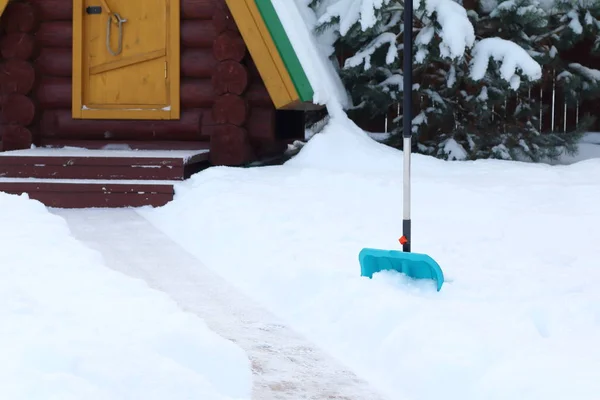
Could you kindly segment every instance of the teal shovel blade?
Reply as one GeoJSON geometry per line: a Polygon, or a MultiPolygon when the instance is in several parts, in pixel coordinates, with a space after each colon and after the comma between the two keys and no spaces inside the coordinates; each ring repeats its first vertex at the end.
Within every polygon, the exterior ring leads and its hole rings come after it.
{"type": "Polygon", "coordinates": [[[435,281],[437,286],[437,291],[440,291],[444,281],[443,273],[438,263],[429,256],[424,254],[391,250],[364,248],[359,254],[359,260],[361,268],[361,276],[372,278],[373,274],[385,270],[393,270],[404,274],[413,279],[427,279],[435,281]]]}

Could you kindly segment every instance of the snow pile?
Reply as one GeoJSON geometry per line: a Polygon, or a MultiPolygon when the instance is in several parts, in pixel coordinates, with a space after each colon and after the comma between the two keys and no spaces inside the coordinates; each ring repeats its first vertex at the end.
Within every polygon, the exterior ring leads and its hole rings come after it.
{"type": "Polygon", "coordinates": [[[27,198],[0,193],[0,244],[1,250],[0,277],[0,398],[14,400],[53,399],[80,399],[93,400],[142,399],[146,400],[185,399],[220,400],[250,398],[252,379],[248,359],[241,349],[211,332],[201,320],[180,310],[166,295],[148,288],[143,282],[134,280],[105,268],[100,256],[72,238],[64,220],[49,213],[43,205],[27,198]]]}
{"type": "Polygon", "coordinates": [[[371,280],[359,276],[358,252],[364,247],[399,249],[402,221],[402,153],[344,133],[349,127],[334,120],[323,135],[316,136],[288,165],[253,169],[211,168],[178,185],[176,200],[163,208],[139,212],[210,267],[272,310],[394,399],[529,400],[596,400],[600,385],[596,372],[600,370],[600,295],[595,281],[600,278],[598,266],[600,175],[600,159],[584,161],[567,167],[489,160],[456,163],[415,155],[413,167],[413,251],[430,253],[443,268],[448,281],[438,294],[431,282],[413,282],[395,273],[381,273],[371,280]]]}
{"type": "MultiPolygon", "coordinates": [[[[358,172],[365,171],[376,172],[387,171],[390,166],[397,162],[397,151],[392,148],[374,140],[358,127],[348,118],[340,115],[326,125],[320,133],[313,136],[303,147],[302,151],[285,164],[289,166],[298,167],[308,166],[349,172],[353,171],[358,172]]],[[[402,164],[400,161],[395,167],[402,168],[402,164]]]]}
{"type": "Polygon", "coordinates": [[[574,155],[562,154],[558,161],[546,161],[547,163],[555,165],[568,165],[591,159],[600,159],[600,133],[596,132],[591,132],[585,134],[581,139],[578,145],[578,153],[574,155]]]}

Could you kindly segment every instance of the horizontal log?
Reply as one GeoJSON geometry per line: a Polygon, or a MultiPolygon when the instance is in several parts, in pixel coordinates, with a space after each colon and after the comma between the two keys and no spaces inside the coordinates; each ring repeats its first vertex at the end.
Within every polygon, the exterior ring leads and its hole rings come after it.
{"type": "Polygon", "coordinates": [[[28,33],[10,33],[3,36],[0,41],[0,53],[4,59],[9,59],[14,58],[22,60],[29,60],[34,58],[36,54],[36,42],[34,36],[28,33]]]}
{"type": "Polygon", "coordinates": [[[242,36],[238,33],[233,31],[227,30],[219,35],[215,40],[213,46],[213,50],[214,58],[218,61],[223,61],[230,60],[240,63],[245,57],[247,48],[242,36]]]}
{"type": "Polygon", "coordinates": [[[34,7],[41,21],[68,21],[72,20],[72,16],[73,10],[72,6],[73,2],[68,0],[28,0],[34,7]]]}
{"type": "Polygon", "coordinates": [[[218,64],[213,75],[212,80],[215,93],[219,95],[221,94],[232,93],[240,96],[246,89],[249,83],[248,72],[245,66],[239,63],[232,61],[225,61],[218,64]]]}
{"type": "Polygon", "coordinates": [[[261,107],[265,108],[274,107],[273,103],[270,97],[270,95],[265,86],[261,83],[255,83],[250,85],[244,94],[244,96],[248,102],[250,106],[255,107],[261,107]]]}
{"type": "Polygon", "coordinates": [[[210,78],[213,74],[215,68],[217,64],[212,51],[208,48],[183,48],[181,56],[181,73],[182,77],[199,78],[210,78]]]}
{"type": "Polygon", "coordinates": [[[46,147],[77,147],[91,149],[99,149],[103,150],[110,149],[133,150],[201,150],[210,149],[207,141],[160,141],[117,141],[95,140],[87,140],[47,138],[39,138],[37,141],[39,146],[46,147]]]}
{"type": "Polygon", "coordinates": [[[38,26],[38,21],[36,13],[32,4],[24,2],[9,2],[4,11],[0,20],[0,27],[7,33],[19,33],[17,32],[28,33],[33,32],[38,26]]]}
{"type": "Polygon", "coordinates": [[[237,166],[245,164],[255,159],[255,157],[247,133],[244,128],[231,125],[220,125],[215,128],[215,132],[210,138],[210,162],[214,165],[237,166]]]}
{"type": "Polygon", "coordinates": [[[212,118],[216,124],[232,124],[238,126],[243,126],[247,119],[249,108],[244,98],[233,94],[226,94],[216,98],[212,110],[212,118]]]}
{"type": "Polygon", "coordinates": [[[35,71],[33,65],[29,62],[16,59],[8,59],[1,63],[0,64],[0,94],[16,93],[25,95],[31,91],[35,82],[35,71]]]}
{"type": "Polygon", "coordinates": [[[6,151],[26,149],[30,148],[33,140],[31,131],[24,126],[13,124],[8,125],[0,125],[0,138],[2,138],[0,151],[6,151]]]}
{"type": "Polygon", "coordinates": [[[36,112],[35,104],[33,102],[30,98],[22,94],[12,93],[13,94],[3,95],[1,99],[1,104],[2,108],[0,114],[1,122],[4,124],[15,124],[23,126],[27,126],[31,124],[35,118],[36,112]]]}
{"type": "Polygon", "coordinates": [[[251,139],[255,139],[261,141],[274,141],[276,138],[276,110],[273,108],[251,108],[248,119],[246,124],[246,128],[251,139]]]}
{"type": "Polygon", "coordinates": [[[37,86],[35,93],[35,97],[39,105],[42,110],[63,109],[68,109],[71,107],[72,97],[72,82],[70,78],[58,77],[44,77],[37,86]]]}
{"type": "Polygon", "coordinates": [[[192,108],[209,108],[213,106],[216,97],[212,89],[212,82],[208,79],[184,79],[181,83],[181,90],[180,94],[181,102],[181,106],[183,109],[192,108]]]}
{"type": "Polygon", "coordinates": [[[36,34],[36,38],[39,46],[44,47],[54,47],[71,48],[72,44],[72,21],[53,21],[49,22],[42,22],[36,34]]]}
{"type": "Polygon", "coordinates": [[[181,0],[181,15],[182,19],[195,19],[208,20],[212,18],[215,8],[215,0],[181,0]]]}
{"type": "Polygon", "coordinates": [[[180,120],[164,120],[148,121],[126,120],[100,120],[72,119],[70,109],[56,110],[43,111],[41,120],[40,131],[40,136],[65,139],[94,140],[200,140],[203,110],[183,110],[180,120]]]}
{"type": "MultiPolygon", "coordinates": [[[[55,110],[68,109],[71,107],[72,95],[72,82],[70,78],[62,77],[43,77],[37,87],[35,96],[42,110],[55,110]]],[[[211,81],[207,79],[183,79],[181,85],[181,89],[180,96],[182,109],[201,108],[211,109],[216,96],[213,94],[211,81]]]]}
{"type": "Polygon", "coordinates": [[[217,36],[214,25],[211,21],[199,20],[185,20],[181,22],[181,44],[182,48],[191,47],[191,48],[212,47],[213,43],[217,36]]]}
{"type": "Polygon", "coordinates": [[[35,69],[40,75],[62,77],[72,77],[72,52],[70,48],[41,48],[40,53],[35,62],[35,69]]]}
{"type": "Polygon", "coordinates": [[[238,28],[227,6],[226,5],[216,6],[212,19],[217,33],[221,33],[229,30],[237,32],[238,28]]]}

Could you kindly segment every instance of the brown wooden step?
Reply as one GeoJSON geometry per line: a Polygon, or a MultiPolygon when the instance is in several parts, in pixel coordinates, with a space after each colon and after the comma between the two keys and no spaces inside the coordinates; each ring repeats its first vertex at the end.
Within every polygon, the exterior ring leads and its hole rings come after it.
{"type": "Polygon", "coordinates": [[[166,204],[173,199],[174,191],[174,184],[178,181],[138,181],[116,180],[69,180],[47,179],[7,178],[0,178],[0,192],[19,195],[26,192],[31,199],[37,200],[49,207],[60,208],[112,208],[149,206],[158,207],[166,204]]]}
{"type": "Polygon", "coordinates": [[[209,151],[205,150],[172,150],[168,151],[148,150],[113,150],[55,149],[39,148],[4,152],[0,153],[0,178],[39,178],[62,179],[116,179],[155,180],[182,180],[207,166],[209,151]]]}

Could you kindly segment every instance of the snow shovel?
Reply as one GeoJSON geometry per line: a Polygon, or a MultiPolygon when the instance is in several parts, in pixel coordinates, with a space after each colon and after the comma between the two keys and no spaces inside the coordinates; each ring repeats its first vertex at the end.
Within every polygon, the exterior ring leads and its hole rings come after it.
{"type": "Polygon", "coordinates": [[[404,71],[403,120],[403,151],[404,155],[403,174],[403,236],[399,239],[403,247],[403,251],[366,248],[362,249],[359,254],[359,260],[361,268],[361,275],[372,278],[373,274],[385,270],[392,270],[400,272],[413,279],[426,279],[435,281],[439,292],[444,282],[443,272],[437,262],[428,255],[411,252],[410,181],[412,134],[412,54],[413,40],[412,36],[413,2],[406,0],[404,12],[405,27],[404,32],[403,61],[404,71]]]}

